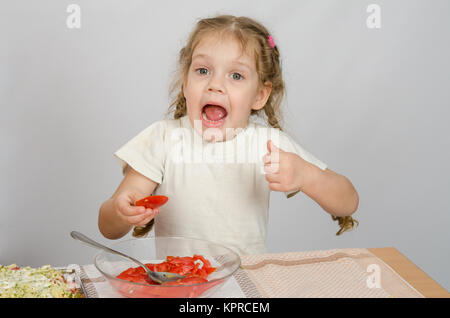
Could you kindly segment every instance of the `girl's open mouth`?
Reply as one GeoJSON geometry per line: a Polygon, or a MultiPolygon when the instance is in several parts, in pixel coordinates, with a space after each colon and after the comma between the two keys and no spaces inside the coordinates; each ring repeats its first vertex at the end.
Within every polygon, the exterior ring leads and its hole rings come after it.
{"type": "Polygon", "coordinates": [[[218,127],[222,126],[225,122],[227,116],[227,112],[225,108],[219,105],[214,105],[208,104],[203,107],[202,112],[202,121],[205,126],[210,127],[218,127]]]}

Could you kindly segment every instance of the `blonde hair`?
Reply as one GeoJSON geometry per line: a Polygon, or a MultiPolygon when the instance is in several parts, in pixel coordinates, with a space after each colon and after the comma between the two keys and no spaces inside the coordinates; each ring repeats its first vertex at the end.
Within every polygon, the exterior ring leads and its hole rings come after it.
{"type": "MultiPolygon", "coordinates": [[[[285,93],[285,85],[282,77],[280,55],[279,51],[277,46],[271,47],[268,40],[269,32],[263,25],[252,19],[247,17],[238,17],[231,15],[220,15],[215,17],[202,19],[198,21],[195,27],[189,36],[186,45],[179,51],[178,66],[174,79],[170,86],[169,95],[172,101],[166,114],[167,116],[173,113],[173,118],[178,119],[187,115],[187,108],[186,101],[183,90],[183,84],[186,78],[191,65],[192,57],[195,48],[206,35],[233,36],[239,43],[243,52],[249,52],[254,58],[260,86],[264,85],[266,82],[270,82],[272,86],[271,93],[264,107],[259,110],[251,110],[250,116],[257,116],[266,121],[269,126],[282,130],[281,124],[282,118],[280,106],[285,93]]],[[[356,221],[351,216],[341,217],[332,216],[332,220],[338,220],[341,228],[335,235],[339,235],[348,230],[352,229],[356,221]]],[[[140,237],[146,235],[151,229],[155,221],[153,220],[143,227],[134,227],[133,236],[140,237]]]]}

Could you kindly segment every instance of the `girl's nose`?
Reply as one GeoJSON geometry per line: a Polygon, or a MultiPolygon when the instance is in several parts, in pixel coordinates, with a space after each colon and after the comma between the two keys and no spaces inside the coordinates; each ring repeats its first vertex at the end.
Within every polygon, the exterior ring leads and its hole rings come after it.
{"type": "Polygon", "coordinates": [[[208,85],[208,91],[213,92],[224,93],[225,89],[222,81],[219,77],[221,76],[216,74],[217,75],[212,76],[210,81],[208,85]]]}

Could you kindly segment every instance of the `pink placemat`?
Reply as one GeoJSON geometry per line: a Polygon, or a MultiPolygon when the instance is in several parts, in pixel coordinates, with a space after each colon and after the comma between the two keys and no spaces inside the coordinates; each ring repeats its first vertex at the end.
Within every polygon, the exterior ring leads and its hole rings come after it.
{"type": "Polygon", "coordinates": [[[352,249],[339,249],[316,251],[297,252],[277,254],[247,255],[242,257],[242,270],[235,275],[246,297],[301,297],[305,298],[312,297],[357,297],[382,298],[395,297],[408,298],[417,297],[421,298],[425,297],[401,277],[389,266],[383,261],[365,248],[356,248],[352,249]]]}

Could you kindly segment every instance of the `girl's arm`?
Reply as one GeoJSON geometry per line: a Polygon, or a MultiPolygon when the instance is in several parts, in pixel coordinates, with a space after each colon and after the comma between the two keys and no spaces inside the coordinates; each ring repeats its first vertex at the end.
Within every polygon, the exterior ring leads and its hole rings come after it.
{"type": "Polygon", "coordinates": [[[128,166],[124,178],[112,197],[102,204],[99,211],[98,224],[99,230],[106,238],[113,239],[117,239],[122,237],[127,234],[134,225],[133,222],[139,222],[144,224],[150,221],[152,215],[145,214],[145,208],[133,206],[135,201],[147,196],[151,195],[154,191],[158,184],[150,179],[137,172],[128,166]]]}
{"type": "Polygon", "coordinates": [[[309,163],[301,192],[302,191],[320,205],[325,211],[334,216],[348,216],[352,214],[357,210],[359,203],[359,197],[357,192],[353,185],[346,177],[328,169],[323,170],[309,163]]]}
{"type": "Polygon", "coordinates": [[[266,179],[269,183],[270,190],[284,192],[299,190],[303,192],[315,201],[327,212],[334,216],[339,217],[348,216],[352,214],[357,210],[359,202],[359,196],[352,183],[344,176],[336,173],[328,169],[324,170],[306,161],[295,153],[286,152],[278,148],[269,140],[268,145],[268,153],[263,157],[264,167],[266,174],[266,179]]]}

